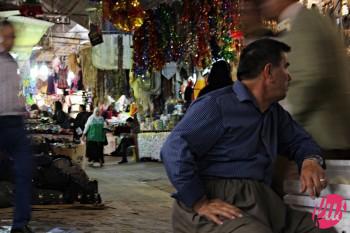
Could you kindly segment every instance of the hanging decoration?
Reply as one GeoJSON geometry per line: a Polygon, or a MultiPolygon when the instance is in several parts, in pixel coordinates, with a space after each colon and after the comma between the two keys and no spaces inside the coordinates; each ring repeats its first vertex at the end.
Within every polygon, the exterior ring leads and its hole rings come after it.
{"type": "Polygon", "coordinates": [[[220,55],[223,58],[228,61],[232,61],[236,59],[236,55],[237,51],[236,42],[232,35],[233,32],[238,30],[239,22],[239,1],[226,0],[222,0],[220,3],[219,20],[220,18],[219,25],[219,32],[222,32],[218,36],[219,44],[221,48],[220,55]]]}
{"type": "Polygon", "coordinates": [[[199,69],[207,67],[213,60],[222,59],[229,61],[235,60],[240,49],[240,46],[243,35],[240,29],[240,19],[239,0],[183,0],[182,2],[176,1],[171,4],[162,4],[156,9],[147,11],[145,16],[143,25],[135,31],[133,39],[134,49],[134,71],[136,75],[145,78],[147,73],[155,70],[159,71],[163,68],[165,64],[172,61],[177,62],[187,63],[199,69]]]}
{"type": "Polygon", "coordinates": [[[26,0],[20,7],[20,12],[22,16],[31,17],[36,17],[40,15],[43,15],[44,12],[43,12],[41,4],[36,0],[26,0]]]}
{"type": "Polygon", "coordinates": [[[153,56],[154,56],[154,52],[152,53],[148,53],[148,49],[149,49],[148,43],[147,30],[149,24],[149,20],[150,14],[147,14],[146,18],[146,22],[137,30],[135,32],[133,38],[133,44],[134,52],[133,61],[134,59],[133,67],[135,75],[140,76],[140,75],[144,75],[147,71],[150,56],[153,56]],[[148,54],[150,55],[149,57],[148,54]]]}
{"type": "Polygon", "coordinates": [[[211,57],[210,50],[210,37],[207,35],[210,35],[209,14],[210,6],[208,2],[208,0],[204,0],[204,3],[199,6],[199,12],[197,26],[198,35],[197,39],[197,43],[198,51],[195,57],[194,62],[195,66],[200,67],[204,67],[204,68],[210,64],[211,57]]]}
{"type": "Polygon", "coordinates": [[[145,12],[144,11],[139,0],[105,0],[103,3],[104,18],[109,20],[117,29],[127,32],[131,32],[141,27],[144,21],[145,12]]]}

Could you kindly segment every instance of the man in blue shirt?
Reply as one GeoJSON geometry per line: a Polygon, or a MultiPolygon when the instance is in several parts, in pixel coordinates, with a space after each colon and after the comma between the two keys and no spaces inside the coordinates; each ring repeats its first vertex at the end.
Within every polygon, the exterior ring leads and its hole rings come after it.
{"type": "Polygon", "coordinates": [[[182,232],[186,233],[195,232],[242,233],[257,232],[261,233],[280,232],[319,232],[309,214],[292,210],[285,206],[280,198],[270,188],[273,164],[278,154],[287,155],[291,159],[295,160],[300,170],[301,192],[308,192],[312,198],[319,195],[326,186],[326,181],[320,148],[313,140],[291,117],[277,102],[285,98],[291,78],[288,71],[289,64],[287,54],[290,50],[289,45],[270,39],[262,39],[251,44],[244,49],[241,55],[237,74],[238,80],[233,86],[223,88],[204,96],[193,103],[182,120],[176,127],[166,141],[161,151],[161,157],[165,165],[168,176],[176,189],[173,213],[173,228],[175,233],[182,232]]]}

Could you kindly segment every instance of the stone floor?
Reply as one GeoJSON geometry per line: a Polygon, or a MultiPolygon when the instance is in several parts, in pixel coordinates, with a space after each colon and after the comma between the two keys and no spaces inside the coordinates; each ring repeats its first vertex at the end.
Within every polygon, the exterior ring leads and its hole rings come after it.
{"type": "MultiPolygon", "coordinates": [[[[66,205],[56,206],[33,206],[33,220],[31,224],[36,233],[93,233],[162,233],[171,232],[171,225],[170,220],[172,200],[169,195],[173,190],[168,181],[162,164],[153,162],[135,163],[130,163],[121,165],[117,165],[115,159],[107,157],[108,161],[104,168],[87,168],[87,172],[91,178],[96,178],[99,182],[99,188],[104,202],[103,206],[66,205]]],[[[11,221],[12,209],[0,209],[0,233],[7,233],[6,226],[11,225],[11,221]]]]}

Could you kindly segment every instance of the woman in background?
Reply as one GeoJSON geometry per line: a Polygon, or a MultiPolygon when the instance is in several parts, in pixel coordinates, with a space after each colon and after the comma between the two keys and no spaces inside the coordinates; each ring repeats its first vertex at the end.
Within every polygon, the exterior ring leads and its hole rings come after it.
{"type": "Polygon", "coordinates": [[[104,164],[104,158],[103,151],[105,139],[104,123],[104,119],[101,115],[99,108],[95,108],[93,114],[89,117],[84,130],[82,138],[83,141],[86,141],[86,158],[87,156],[89,162],[93,163],[92,165],[95,167],[100,166],[101,168],[104,164]]]}
{"type": "Polygon", "coordinates": [[[228,86],[232,85],[233,83],[231,75],[231,71],[230,64],[223,60],[221,60],[214,63],[209,75],[208,80],[208,85],[201,90],[198,96],[199,97],[200,97],[212,91],[228,86]]]}
{"type": "Polygon", "coordinates": [[[56,123],[57,124],[64,129],[69,129],[70,127],[69,116],[63,111],[63,107],[61,102],[57,101],[56,101],[54,106],[55,108],[55,112],[53,118],[53,119],[56,123]]]}

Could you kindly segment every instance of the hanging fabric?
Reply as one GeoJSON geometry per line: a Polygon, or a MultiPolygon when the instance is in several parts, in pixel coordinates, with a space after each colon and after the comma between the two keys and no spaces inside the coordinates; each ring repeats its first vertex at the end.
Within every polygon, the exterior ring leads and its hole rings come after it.
{"type": "Polygon", "coordinates": [[[48,76],[48,81],[47,90],[46,94],[48,95],[52,95],[56,94],[56,82],[58,81],[58,77],[56,73],[54,72],[48,76]]]}
{"type": "Polygon", "coordinates": [[[118,37],[118,70],[122,70],[123,68],[123,38],[120,34],[118,37]]]}
{"type": "Polygon", "coordinates": [[[60,89],[64,90],[68,88],[67,76],[68,74],[68,67],[62,68],[64,67],[60,67],[58,73],[59,78],[57,87],[60,89]]]}
{"type": "Polygon", "coordinates": [[[169,62],[171,63],[167,63],[162,70],[162,74],[165,78],[169,80],[176,74],[177,66],[176,62],[169,62]]]}
{"type": "Polygon", "coordinates": [[[82,67],[82,74],[83,80],[82,80],[84,88],[89,88],[93,89],[96,85],[97,81],[97,68],[93,65],[92,60],[92,48],[90,47],[82,49],[81,49],[79,54],[81,67],[82,67]]]}
{"type": "Polygon", "coordinates": [[[103,37],[104,42],[92,48],[92,61],[94,66],[99,69],[108,70],[114,70],[118,69],[118,61],[122,62],[122,69],[132,69],[132,58],[131,60],[132,55],[131,42],[126,38],[129,38],[129,35],[120,35],[114,34],[108,35],[104,34],[103,37]],[[118,47],[120,43],[123,48],[121,53],[119,57],[119,51],[118,47]],[[118,42],[118,37],[121,36],[123,40],[119,43],[118,42]]]}

